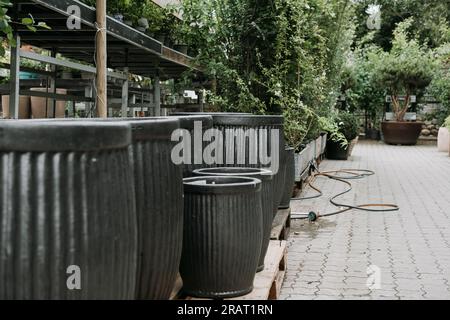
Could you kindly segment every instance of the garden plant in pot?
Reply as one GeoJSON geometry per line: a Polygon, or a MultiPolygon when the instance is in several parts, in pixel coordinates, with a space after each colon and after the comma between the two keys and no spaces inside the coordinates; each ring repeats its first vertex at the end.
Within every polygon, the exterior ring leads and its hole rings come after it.
{"type": "Polygon", "coordinates": [[[338,136],[335,132],[330,132],[330,137],[327,142],[327,148],[326,154],[328,159],[337,160],[347,160],[351,155],[354,146],[357,142],[359,131],[359,123],[358,119],[354,114],[347,112],[341,112],[335,116],[335,120],[334,126],[338,127],[339,132],[338,136]]]}
{"type": "Polygon", "coordinates": [[[419,43],[417,39],[408,37],[407,31],[411,24],[412,20],[406,20],[400,23],[394,33],[393,47],[390,52],[378,52],[376,71],[377,79],[380,85],[386,88],[392,100],[392,107],[395,118],[395,121],[382,121],[382,131],[384,136],[385,142],[389,144],[412,145],[416,144],[422,128],[423,123],[416,121],[405,121],[405,116],[411,106],[412,95],[420,96],[430,83],[432,79],[436,64],[432,51],[419,43]]]}

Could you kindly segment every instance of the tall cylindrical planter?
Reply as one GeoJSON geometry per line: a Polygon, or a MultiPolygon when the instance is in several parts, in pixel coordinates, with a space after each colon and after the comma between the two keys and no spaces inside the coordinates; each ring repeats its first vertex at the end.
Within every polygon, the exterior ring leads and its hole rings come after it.
{"type": "Polygon", "coordinates": [[[273,218],[273,212],[272,208],[274,192],[273,187],[273,174],[270,170],[251,168],[223,167],[225,168],[214,168],[202,169],[194,171],[194,174],[200,176],[226,176],[249,177],[258,179],[262,181],[261,199],[262,205],[262,213],[263,219],[262,230],[263,238],[261,246],[261,253],[259,261],[258,272],[264,270],[264,262],[270,241],[273,218]]]}
{"type": "Polygon", "coordinates": [[[137,299],[156,299],[160,300],[169,298],[177,277],[181,256],[183,232],[183,184],[182,167],[175,164],[171,158],[171,152],[176,143],[171,141],[171,134],[179,128],[179,121],[175,119],[144,119],[130,121],[133,131],[133,142],[132,153],[135,183],[139,238],[138,245],[137,299]]]}
{"type": "Polygon", "coordinates": [[[281,116],[264,116],[242,115],[234,115],[218,114],[213,117],[214,127],[222,132],[224,144],[224,150],[223,157],[226,166],[256,167],[269,169],[274,172],[274,202],[273,209],[275,214],[281,201],[283,187],[284,185],[284,163],[285,159],[284,118],[281,116]],[[268,164],[264,163],[264,159],[260,156],[265,154],[272,156],[272,162],[268,164]],[[272,134],[276,140],[272,146],[272,134]],[[271,150],[273,146],[276,150],[271,150]]]}
{"type": "Polygon", "coordinates": [[[131,299],[135,298],[137,238],[137,231],[133,177],[128,150],[131,142],[131,130],[128,124],[111,123],[11,121],[0,121],[0,182],[2,191],[0,195],[0,299],[54,299],[58,300],[75,299],[131,299]]]}
{"type": "Polygon", "coordinates": [[[184,286],[183,290],[189,295],[207,298],[224,298],[241,296],[250,293],[253,289],[253,284],[260,257],[262,237],[261,181],[258,179],[238,177],[205,177],[187,178],[184,183],[185,201],[185,220],[183,250],[180,272],[182,277],[184,286]]]}
{"type": "MultiPolygon", "coordinates": [[[[284,150],[285,146],[284,131],[284,120],[283,116],[260,116],[241,113],[200,113],[203,115],[210,115],[213,119],[213,127],[220,132],[222,146],[219,150],[219,156],[215,158],[221,161],[212,166],[243,167],[250,167],[265,168],[274,172],[274,182],[275,186],[274,190],[282,190],[284,185],[284,150]],[[272,142],[271,137],[273,133],[276,140],[273,147],[277,150],[272,150],[272,142]],[[266,163],[264,156],[271,157],[272,162],[266,163]]],[[[277,192],[272,210],[276,211],[281,201],[282,192],[277,192]]],[[[176,113],[175,116],[186,115],[186,113],[176,113]]]]}
{"type": "Polygon", "coordinates": [[[180,127],[183,131],[181,133],[182,137],[181,138],[185,154],[183,153],[184,160],[182,164],[184,177],[191,177],[194,170],[207,166],[203,158],[203,151],[206,145],[203,139],[205,132],[213,127],[213,121],[211,116],[207,115],[193,115],[181,113],[173,116],[180,120],[180,127]]]}
{"type": "Polygon", "coordinates": [[[449,130],[445,127],[443,127],[439,129],[438,140],[438,151],[441,152],[449,152],[450,142],[450,137],[449,130]]]}
{"type": "Polygon", "coordinates": [[[122,123],[130,125],[132,132],[132,143],[129,149],[130,161],[134,175],[137,220],[138,226],[137,275],[136,280],[136,299],[143,300],[163,300],[169,298],[177,277],[181,255],[183,233],[183,184],[182,167],[176,164],[172,158],[172,151],[176,144],[172,139],[172,134],[181,127],[178,118],[163,118],[129,118],[93,119],[81,120],[75,119],[53,120],[45,120],[49,122],[58,122],[62,121],[71,123],[75,122],[102,123],[122,123]]]}
{"type": "Polygon", "coordinates": [[[285,183],[283,191],[283,197],[281,203],[279,207],[281,209],[289,209],[291,200],[293,194],[293,190],[295,182],[295,154],[293,148],[286,148],[286,155],[285,178],[285,183]]]}

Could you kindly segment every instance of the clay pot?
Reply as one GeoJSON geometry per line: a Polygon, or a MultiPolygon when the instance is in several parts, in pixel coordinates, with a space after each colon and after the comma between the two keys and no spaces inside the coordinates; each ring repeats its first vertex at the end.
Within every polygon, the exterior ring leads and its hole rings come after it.
{"type": "Polygon", "coordinates": [[[416,145],[422,129],[423,123],[421,122],[407,122],[387,121],[383,121],[382,124],[382,131],[384,136],[384,140],[387,144],[398,145],[416,145]]]}
{"type": "MultiPolygon", "coordinates": [[[[41,97],[31,97],[31,111],[33,119],[54,118],[65,118],[65,109],[66,101],[56,101],[56,112],[54,112],[53,103],[53,99],[48,99],[41,97]]],[[[31,91],[43,92],[47,92],[47,88],[31,88],[31,91]]],[[[58,94],[67,94],[67,89],[57,89],[56,92],[58,94]]]]}
{"type": "MultiPolygon", "coordinates": [[[[30,97],[26,96],[20,96],[19,101],[19,119],[29,119],[30,117],[30,97]]],[[[4,119],[10,118],[10,96],[8,95],[4,95],[2,96],[2,100],[3,118],[6,118],[4,119]]]]}

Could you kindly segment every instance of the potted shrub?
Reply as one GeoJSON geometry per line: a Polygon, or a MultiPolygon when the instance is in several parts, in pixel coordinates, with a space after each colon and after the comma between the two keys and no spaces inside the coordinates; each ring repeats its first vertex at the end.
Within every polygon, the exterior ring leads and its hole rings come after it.
{"type": "Polygon", "coordinates": [[[303,106],[300,102],[299,104],[286,105],[284,110],[285,126],[285,133],[287,144],[294,149],[295,173],[295,181],[300,182],[303,178],[309,166],[310,161],[313,156],[314,150],[314,146],[306,141],[306,137],[311,128],[312,123],[316,118],[307,112],[308,109],[303,106]]]}
{"type": "Polygon", "coordinates": [[[431,82],[435,68],[435,60],[432,51],[423,46],[414,38],[410,39],[407,34],[407,30],[410,26],[413,20],[407,20],[398,24],[397,28],[394,32],[393,46],[390,52],[384,52],[380,50],[373,56],[377,60],[376,69],[376,76],[380,85],[387,89],[387,93],[391,96],[393,110],[395,117],[395,121],[383,121],[381,126],[384,137],[386,143],[391,144],[415,145],[422,129],[422,123],[417,121],[405,121],[405,116],[411,105],[411,97],[415,95],[419,96],[423,91],[431,82]],[[405,97],[402,102],[401,96],[405,97]]]}
{"type": "Polygon", "coordinates": [[[341,112],[334,118],[335,125],[338,129],[338,133],[330,133],[330,137],[327,142],[327,149],[326,154],[328,159],[337,160],[347,160],[351,155],[354,145],[356,145],[358,139],[359,129],[359,123],[358,119],[354,114],[347,112],[341,112]]]}

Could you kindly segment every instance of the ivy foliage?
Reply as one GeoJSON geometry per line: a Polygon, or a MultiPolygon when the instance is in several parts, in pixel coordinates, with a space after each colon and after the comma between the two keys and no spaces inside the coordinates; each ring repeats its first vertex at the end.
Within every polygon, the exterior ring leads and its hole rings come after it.
{"type": "Polygon", "coordinates": [[[354,27],[352,18],[353,14],[353,2],[349,0],[184,0],[183,5],[184,22],[182,32],[184,42],[195,48],[198,61],[214,84],[213,96],[211,101],[224,111],[237,111],[261,114],[285,114],[286,134],[290,144],[297,147],[310,138],[314,138],[324,129],[320,120],[329,115],[340,92],[342,77],[342,70],[353,40],[354,27]]]}
{"type": "Polygon", "coordinates": [[[5,47],[10,46],[16,46],[13,34],[14,30],[13,25],[20,25],[24,26],[29,30],[34,32],[40,29],[50,29],[50,27],[43,21],[38,22],[31,16],[23,18],[19,21],[13,21],[8,14],[8,10],[12,7],[11,1],[7,0],[0,0],[0,57],[4,57],[6,52],[5,51],[5,47]]]}

